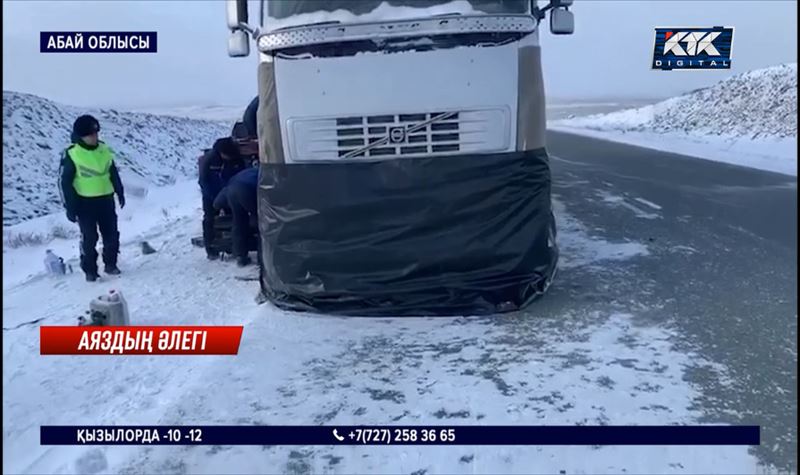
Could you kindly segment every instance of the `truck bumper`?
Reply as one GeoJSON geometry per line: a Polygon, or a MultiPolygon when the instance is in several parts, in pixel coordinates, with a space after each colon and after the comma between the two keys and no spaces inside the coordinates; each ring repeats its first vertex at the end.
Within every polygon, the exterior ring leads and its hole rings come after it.
{"type": "Polygon", "coordinates": [[[545,148],[526,152],[307,164],[261,164],[259,183],[259,227],[262,250],[262,289],[270,302],[283,309],[356,316],[447,315],[478,315],[519,310],[546,292],[557,268],[558,252],[554,217],[552,211],[549,161],[545,148]]]}

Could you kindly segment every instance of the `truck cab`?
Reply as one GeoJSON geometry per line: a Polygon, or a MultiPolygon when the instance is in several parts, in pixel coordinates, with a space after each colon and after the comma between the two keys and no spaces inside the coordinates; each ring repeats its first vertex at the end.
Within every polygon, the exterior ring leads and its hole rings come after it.
{"type": "Polygon", "coordinates": [[[264,292],[279,306],[353,314],[408,311],[421,314],[483,313],[522,308],[546,291],[556,269],[555,224],[551,209],[549,164],[545,144],[545,102],[538,26],[549,12],[551,33],[568,35],[574,28],[570,0],[553,0],[541,9],[535,0],[330,0],[262,1],[256,25],[251,25],[245,0],[228,0],[229,55],[246,56],[254,42],[259,56],[258,152],[261,165],[259,198],[264,292]],[[507,214],[509,206],[526,219],[507,214]]]}

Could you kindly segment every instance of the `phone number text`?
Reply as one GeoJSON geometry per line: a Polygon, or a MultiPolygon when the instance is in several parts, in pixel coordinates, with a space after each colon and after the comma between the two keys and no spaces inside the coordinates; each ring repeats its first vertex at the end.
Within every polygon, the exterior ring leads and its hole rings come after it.
{"type": "Polygon", "coordinates": [[[451,428],[447,429],[438,428],[424,429],[368,429],[355,429],[349,433],[349,437],[357,442],[364,444],[389,444],[396,443],[400,444],[407,443],[452,443],[456,441],[456,430],[451,428]]]}

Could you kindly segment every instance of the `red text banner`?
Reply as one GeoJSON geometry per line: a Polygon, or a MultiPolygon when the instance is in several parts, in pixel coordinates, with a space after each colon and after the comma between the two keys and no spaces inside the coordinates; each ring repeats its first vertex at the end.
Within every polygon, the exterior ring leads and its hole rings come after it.
{"type": "Polygon", "coordinates": [[[122,326],[118,327],[106,326],[41,326],[40,331],[40,355],[237,355],[243,329],[243,326],[122,326]]]}

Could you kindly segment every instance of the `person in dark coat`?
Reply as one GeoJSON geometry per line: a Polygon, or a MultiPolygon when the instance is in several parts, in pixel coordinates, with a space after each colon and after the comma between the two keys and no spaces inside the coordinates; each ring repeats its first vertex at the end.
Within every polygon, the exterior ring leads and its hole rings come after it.
{"type": "Polygon", "coordinates": [[[214,200],[213,205],[216,215],[218,215],[222,212],[225,212],[225,214],[230,214],[230,209],[228,203],[228,199],[227,195],[228,189],[228,185],[219,192],[214,200]]]}
{"type": "Polygon", "coordinates": [[[257,137],[258,133],[257,126],[258,124],[257,115],[259,104],[259,98],[257,95],[249,104],[245,110],[243,117],[243,123],[245,126],[247,133],[249,137],[257,137]]]}
{"type": "Polygon", "coordinates": [[[116,193],[120,208],[124,208],[125,202],[124,188],[114,161],[114,153],[108,145],[98,139],[100,125],[96,118],[89,115],[82,115],[74,121],[72,133],[73,144],[64,151],[60,166],[60,187],[68,220],[79,224],[81,235],[81,248],[80,265],[86,276],[86,281],[95,281],[99,278],[96,246],[98,239],[98,230],[103,242],[103,249],[102,253],[105,273],[115,275],[120,273],[117,263],[119,248],[119,235],[114,195],[116,193]]]}
{"type": "Polygon", "coordinates": [[[238,149],[232,138],[226,137],[216,141],[211,150],[201,158],[199,166],[199,184],[202,192],[203,214],[203,239],[208,258],[212,260],[219,258],[219,250],[213,246],[214,232],[214,219],[217,213],[214,207],[214,202],[220,192],[227,185],[231,178],[246,167],[245,159],[240,156],[238,149]]]}
{"type": "Polygon", "coordinates": [[[220,209],[226,208],[230,213],[232,218],[232,251],[237,260],[237,265],[243,267],[252,263],[248,253],[252,236],[252,229],[257,226],[257,191],[258,167],[249,167],[235,175],[220,194],[224,198],[215,200],[215,208],[220,209]]]}

